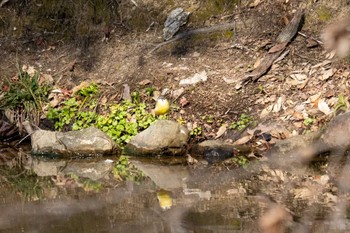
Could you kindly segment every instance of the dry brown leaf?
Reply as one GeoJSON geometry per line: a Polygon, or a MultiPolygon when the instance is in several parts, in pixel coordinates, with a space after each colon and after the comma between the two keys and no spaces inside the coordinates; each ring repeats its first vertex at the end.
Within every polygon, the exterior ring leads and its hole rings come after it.
{"type": "Polygon", "coordinates": [[[306,41],[306,47],[308,48],[312,48],[318,46],[318,42],[315,40],[311,38],[308,38],[306,41]]]}
{"type": "Polygon", "coordinates": [[[306,81],[301,81],[293,79],[287,79],[286,82],[286,84],[293,86],[297,86],[302,84],[306,81]]]}
{"type": "Polygon", "coordinates": [[[272,111],[274,112],[278,112],[282,109],[283,105],[284,101],[285,103],[285,98],[286,97],[282,96],[278,98],[276,103],[274,105],[272,111]]]}
{"type": "Polygon", "coordinates": [[[215,139],[216,139],[220,137],[226,132],[227,128],[227,124],[223,124],[219,129],[216,134],[215,139]]]}
{"type": "Polygon", "coordinates": [[[157,101],[158,97],[162,94],[161,93],[160,91],[155,91],[154,90],[152,99],[156,101],[157,101]]]}
{"type": "Polygon", "coordinates": [[[263,109],[260,115],[260,118],[263,118],[270,114],[273,108],[274,104],[273,104],[268,106],[264,109],[263,109]]]}
{"type": "Polygon", "coordinates": [[[313,192],[309,189],[305,187],[304,188],[300,188],[293,190],[293,191],[295,198],[306,199],[311,198],[313,196],[313,192]]]}
{"type": "Polygon", "coordinates": [[[90,82],[85,81],[81,82],[78,86],[73,87],[71,91],[72,91],[72,94],[74,94],[80,90],[81,89],[89,86],[90,84],[90,82]]]}
{"type": "Polygon", "coordinates": [[[293,118],[294,118],[298,120],[303,120],[304,118],[304,117],[301,113],[297,112],[295,112],[292,114],[293,118]]]}
{"type": "Polygon", "coordinates": [[[307,79],[307,75],[305,74],[299,73],[295,73],[297,74],[292,74],[290,75],[294,80],[303,81],[307,79]]]}
{"type": "Polygon", "coordinates": [[[298,128],[302,128],[303,124],[303,122],[299,121],[295,122],[293,122],[293,125],[298,128]]]}
{"type": "Polygon", "coordinates": [[[100,101],[100,104],[105,105],[106,104],[108,100],[106,96],[103,96],[100,101]]]}
{"type": "Polygon", "coordinates": [[[142,86],[144,86],[149,84],[152,82],[148,79],[143,79],[145,80],[140,81],[138,84],[142,86]]]}
{"type": "Polygon", "coordinates": [[[241,145],[246,143],[249,142],[252,137],[251,135],[246,135],[248,136],[245,136],[237,140],[232,144],[234,145],[241,145]]]}
{"type": "Polygon", "coordinates": [[[318,109],[326,115],[328,115],[332,113],[332,111],[329,107],[328,104],[323,100],[325,99],[320,99],[318,102],[318,109]]]}
{"type": "Polygon", "coordinates": [[[182,107],[187,106],[185,105],[189,104],[189,102],[184,96],[180,98],[179,102],[182,107]]]}
{"type": "Polygon", "coordinates": [[[334,69],[327,69],[329,70],[325,70],[322,75],[321,77],[320,75],[320,80],[324,81],[329,79],[329,78],[333,76],[336,70],[334,69]]]}
{"type": "Polygon", "coordinates": [[[250,2],[249,7],[253,8],[257,6],[261,3],[262,0],[253,0],[255,1],[251,3],[250,2]]]}

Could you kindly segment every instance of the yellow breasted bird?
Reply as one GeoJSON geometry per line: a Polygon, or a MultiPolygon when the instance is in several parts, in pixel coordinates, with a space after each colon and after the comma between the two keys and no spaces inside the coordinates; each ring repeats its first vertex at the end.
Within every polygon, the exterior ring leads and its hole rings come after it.
{"type": "Polygon", "coordinates": [[[163,115],[167,113],[170,109],[170,104],[168,100],[164,97],[163,96],[159,96],[156,103],[155,110],[155,115],[163,115]]]}

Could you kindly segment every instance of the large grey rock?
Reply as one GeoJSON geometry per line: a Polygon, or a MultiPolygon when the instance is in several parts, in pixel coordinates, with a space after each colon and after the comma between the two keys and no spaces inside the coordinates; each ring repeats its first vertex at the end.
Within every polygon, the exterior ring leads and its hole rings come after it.
{"type": "Polygon", "coordinates": [[[164,24],[163,35],[164,40],[169,40],[174,36],[181,26],[187,23],[187,21],[189,14],[188,12],[183,12],[185,11],[181,8],[176,8],[170,13],[166,20],[164,24]]]}
{"type": "Polygon", "coordinates": [[[187,143],[189,138],[189,132],[187,128],[181,125],[176,122],[168,120],[158,120],[152,125],[148,128],[132,138],[125,148],[125,153],[131,155],[141,155],[139,156],[148,155],[178,155],[183,154],[186,150],[187,143]]]}
{"type": "Polygon", "coordinates": [[[305,135],[301,135],[287,139],[276,144],[273,149],[269,151],[268,156],[273,163],[276,163],[280,166],[302,165],[307,163],[312,160],[318,155],[325,153],[329,153],[333,157],[337,155],[343,156],[350,147],[350,111],[333,118],[326,128],[314,133],[312,133],[305,135]]]}
{"type": "Polygon", "coordinates": [[[267,152],[267,157],[270,163],[279,166],[277,167],[294,168],[304,164],[307,161],[309,156],[306,156],[306,152],[307,154],[315,143],[320,137],[320,132],[311,133],[304,135],[300,135],[296,136],[277,142],[271,150],[267,152]]]}
{"type": "Polygon", "coordinates": [[[63,132],[55,132],[43,130],[38,130],[34,132],[31,136],[32,146],[32,153],[42,155],[56,155],[65,157],[78,156],[92,156],[107,155],[112,154],[117,152],[117,146],[113,140],[100,130],[91,126],[90,128],[84,129],[77,131],[63,132]]]}

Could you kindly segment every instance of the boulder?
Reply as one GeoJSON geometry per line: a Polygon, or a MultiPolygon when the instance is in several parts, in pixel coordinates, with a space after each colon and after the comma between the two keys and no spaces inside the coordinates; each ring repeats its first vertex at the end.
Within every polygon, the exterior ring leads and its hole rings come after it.
{"type": "Polygon", "coordinates": [[[113,154],[117,152],[117,146],[113,140],[102,131],[93,127],[88,128],[77,131],[63,132],[55,132],[43,130],[38,130],[34,132],[31,136],[32,146],[32,153],[36,155],[50,155],[54,157],[59,157],[94,156],[109,155],[113,154]]]}
{"type": "Polygon", "coordinates": [[[296,136],[277,143],[272,150],[269,151],[267,155],[272,163],[276,163],[280,166],[302,165],[314,160],[317,155],[328,154],[332,157],[344,155],[350,147],[350,111],[333,118],[326,128],[310,134],[296,136]]]}
{"type": "Polygon", "coordinates": [[[143,156],[152,155],[179,155],[183,154],[186,150],[187,144],[189,137],[189,132],[187,128],[181,125],[176,122],[168,120],[159,120],[145,130],[133,137],[130,141],[126,146],[124,152],[129,155],[143,156]]]}

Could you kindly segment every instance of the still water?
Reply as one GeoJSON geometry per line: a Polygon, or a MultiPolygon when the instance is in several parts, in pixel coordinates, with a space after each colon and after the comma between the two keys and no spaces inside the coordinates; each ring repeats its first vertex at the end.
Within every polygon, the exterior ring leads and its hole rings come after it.
{"type": "Polygon", "coordinates": [[[336,197],[336,185],[330,184],[317,185],[313,180],[307,180],[311,175],[299,176],[281,171],[261,169],[237,168],[230,169],[224,166],[188,166],[180,165],[172,166],[149,164],[134,159],[133,163],[149,177],[143,183],[126,182],[105,188],[97,192],[87,192],[78,187],[61,187],[55,186],[47,187],[42,198],[29,201],[18,197],[17,193],[9,190],[5,184],[0,191],[0,232],[9,233],[25,232],[32,233],[48,232],[53,233],[64,233],[68,232],[81,233],[133,232],[156,233],[218,233],[239,232],[243,233],[258,232],[267,233],[298,232],[350,232],[350,223],[348,219],[348,209],[349,199],[346,193],[342,196],[336,197]],[[311,189],[311,194],[303,195],[303,187],[311,189]],[[334,198],[327,202],[322,198],[327,195],[334,198]],[[268,223],[272,226],[264,228],[268,223]]]}

